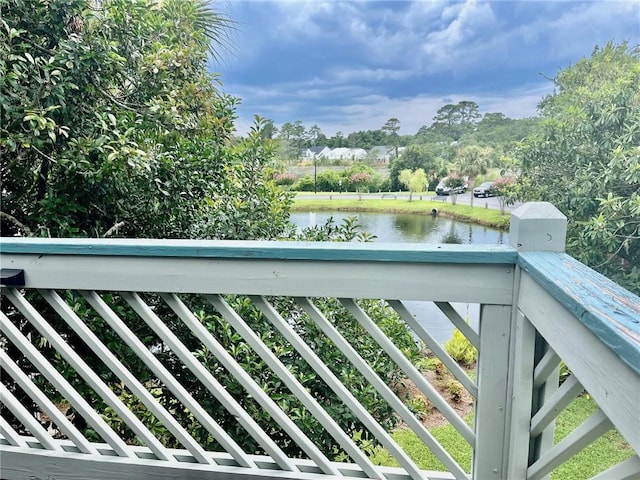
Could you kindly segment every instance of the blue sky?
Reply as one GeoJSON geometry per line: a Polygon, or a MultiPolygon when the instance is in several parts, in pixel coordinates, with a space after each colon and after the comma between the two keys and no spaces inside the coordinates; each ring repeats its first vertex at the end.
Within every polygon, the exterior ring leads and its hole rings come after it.
{"type": "Polygon", "coordinates": [[[212,69],[222,75],[223,91],[242,98],[237,125],[239,133],[246,133],[254,114],[273,119],[279,127],[283,122],[301,120],[306,127],[316,124],[328,135],[380,128],[389,117],[400,119],[402,134],[415,134],[421,125],[430,124],[436,111],[445,104],[466,100],[478,102],[482,113],[500,111],[513,118],[532,116],[541,97],[552,91],[552,84],[547,78],[591,53],[596,45],[628,40],[632,46],[640,43],[640,1],[455,1],[289,1],[256,0],[214,3],[238,23],[232,38],[232,47],[212,69]]]}

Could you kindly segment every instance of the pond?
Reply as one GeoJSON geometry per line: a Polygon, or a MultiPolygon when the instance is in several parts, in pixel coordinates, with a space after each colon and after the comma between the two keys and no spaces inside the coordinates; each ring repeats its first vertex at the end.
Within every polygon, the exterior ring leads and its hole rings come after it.
{"type": "MultiPolygon", "coordinates": [[[[508,233],[488,227],[458,221],[446,218],[412,214],[335,212],[293,212],[290,220],[300,229],[307,227],[324,224],[328,218],[332,217],[339,224],[344,218],[357,216],[363,230],[377,236],[374,242],[419,243],[496,244],[508,244],[508,233]]],[[[405,304],[414,316],[422,323],[437,342],[443,343],[452,337],[454,327],[445,315],[431,302],[422,302],[406,301],[405,304]]],[[[462,317],[468,319],[472,327],[478,330],[479,304],[451,303],[462,317]]]]}
{"type": "Polygon", "coordinates": [[[332,217],[339,224],[344,218],[357,216],[363,230],[376,235],[376,242],[423,243],[493,244],[508,244],[508,233],[492,228],[441,217],[434,217],[430,215],[352,212],[293,212],[290,219],[299,229],[324,224],[328,218],[332,217]]]}

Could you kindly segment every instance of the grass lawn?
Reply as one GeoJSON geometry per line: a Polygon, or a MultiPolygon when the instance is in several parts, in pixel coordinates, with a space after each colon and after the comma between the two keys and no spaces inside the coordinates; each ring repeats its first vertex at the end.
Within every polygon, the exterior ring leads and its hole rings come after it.
{"type": "MultiPolygon", "coordinates": [[[[405,213],[431,215],[432,209],[437,208],[439,215],[460,220],[503,229],[508,229],[510,214],[501,215],[499,211],[478,206],[471,207],[467,205],[452,205],[448,203],[428,200],[416,200],[409,202],[407,197],[395,199],[365,199],[361,200],[350,198],[337,198],[330,199],[294,199],[291,211],[337,211],[360,212],[405,213]]],[[[422,196],[433,196],[431,192],[422,196]]]]}
{"type": "MultiPolygon", "coordinates": [[[[579,480],[590,478],[625,459],[633,456],[633,451],[617,431],[612,430],[574,456],[566,463],[558,467],[551,475],[552,480],[579,480]]],[[[412,431],[400,427],[391,434],[398,443],[421,469],[445,471],[443,465],[412,431]]],[[[559,415],[556,422],[556,443],[569,434],[597,410],[597,404],[583,395],[573,401],[566,410],[559,415]]],[[[471,464],[471,447],[457,432],[451,425],[433,428],[431,432],[465,471],[469,472],[471,464]]],[[[378,447],[371,460],[378,465],[395,466],[400,466],[386,450],[378,447]]],[[[466,419],[468,423],[472,421],[471,415],[466,419]]]]}
{"type": "MultiPolygon", "coordinates": [[[[392,432],[392,436],[397,443],[416,464],[420,468],[425,470],[448,471],[445,467],[437,458],[424,444],[414,432],[405,428],[400,428],[392,432]]],[[[472,448],[450,424],[445,426],[435,427],[430,432],[468,474],[471,470],[472,448]]],[[[380,447],[375,452],[371,459],[375,465],[400,467],[399,463],[384,449],[380,447]]],[[[470,414],[466,419],[467,423],[471,422],[474,416],[470,414]]]]}

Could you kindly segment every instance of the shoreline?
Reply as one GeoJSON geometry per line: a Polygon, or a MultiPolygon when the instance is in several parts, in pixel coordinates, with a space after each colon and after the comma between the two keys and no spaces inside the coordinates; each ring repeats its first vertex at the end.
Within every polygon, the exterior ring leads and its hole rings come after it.
{"type": "Polygon", "coordinates": [[[507,231],[509,227],[510,213],[506,212],[502,216],[499,211],[485,208],[465,205],[452,205],[448,203],[431,200],[416,200],[409,202],[406,198],[396,199],[300,199],[294,198],[291,207],[290,212],[321,211],[364,212],[403,214],[432,215],[432,210],[437,208],[437,215],[447,218],[481,225],[507,231]]]}

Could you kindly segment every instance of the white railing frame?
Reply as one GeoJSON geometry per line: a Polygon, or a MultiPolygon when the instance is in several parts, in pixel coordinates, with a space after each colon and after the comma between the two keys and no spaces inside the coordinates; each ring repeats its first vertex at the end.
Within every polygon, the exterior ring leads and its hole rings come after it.
{"type": "MultiPolygon", "coordinates": [[[[538,407],[557,393],[558,357],[563,360],[637,454],[619,470],[637,468],[640,424],[636,401],[640,396],[640,301],[633,295],[563,254],[567,220],[550,204],[526,204],[512,213],[511,246],[414,245],[134,240],[48,239],[1,239],[1,268],[23,270],[25,288],[92,291],[228,294],[307,297],[370,298],[433,301],[445,312],[451,309],[448,302],[481,303],[479,334],[468,332],[481,351],[478,366],[473,479],[541,478],[572,446],[552,451],[553,420],[532,439],[530,432],[532,418],[538,407]]],[[[1,478],[64,477],[65,469],[101,471],[95,478],[139,478],[173,474],[178,477],[219,478],[321,478],[308,461],[305,473],[155,461],[136,457],[107,457],[99,459],[80,453],[27,449],[0,443],[1,478]]],[[[447,472],[425,472],[425,478],[452,478],[447,472]]],[[[337,463],[332,471],[347,474],[354,467],[337,463]]],[[[3,423],[2,436],[17,443],[15,435],[3,423]]],[[[379,469],[387,475],[402,477],[400,469],[379,469]]],[[[250,457],[247,465],[274,461],[250,457]]]]}

